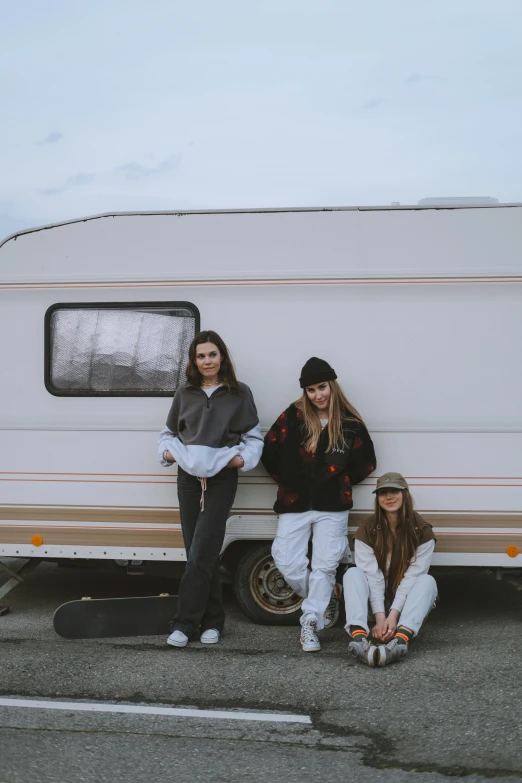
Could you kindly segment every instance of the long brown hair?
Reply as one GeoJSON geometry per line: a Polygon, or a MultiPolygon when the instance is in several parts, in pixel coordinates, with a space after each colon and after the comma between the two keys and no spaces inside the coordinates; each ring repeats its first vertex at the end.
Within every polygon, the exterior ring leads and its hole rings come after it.
{"type": "Polygon", "coordinates": [[[376,532],[376,540],[374,550],[379,567],[383,574],[386,574],[386,567],[388,552],[391,551],[391,558],[387,578],[387,597],[393,597],[411,561],[415,557],[417,546],[417,535],[415,527],[415,519],[413,499],[408,489],[401,490],[403,498],[402,506],[398,512],[399,520],[396,529],[395,541],[392,536],[386,514],[380,505],[377,494],[375,500],[376,532]]]}
{"type": "Polygon", "coordinates": [[[237,393],[239,386],[230,354],[226,345],[220,336],[215,332],[211,330],[207,330],[201,332],[195,336],[190,346],[186,372],[188,382],[196,386],[200,386],[203,378],[197,367],[196,358],[197,350],[197,346],[204,343],[213,343],[218,349],[221,356],[221,364],[219,372],[218,379],[223,385],[227,387],[229,392],[237,393]]]}
{"type": "MultiPolygon", "coordinates": [[[[328,410],[328,433],[329,439],[327,452],[331,452],[334,448],[344,450],[345,444],[343,429],[343,423],[352,420],[363,423],[362,417],[357,410],[347,399],[340,385],[336,380],[328,381],[331,391],[328,410]]],[[[319,413],[308,397],[305,387],[302,396],[293,403],[303,413],[304,427],[304,446],[310,452],[315,453],[322,430],[319,413]]]]}

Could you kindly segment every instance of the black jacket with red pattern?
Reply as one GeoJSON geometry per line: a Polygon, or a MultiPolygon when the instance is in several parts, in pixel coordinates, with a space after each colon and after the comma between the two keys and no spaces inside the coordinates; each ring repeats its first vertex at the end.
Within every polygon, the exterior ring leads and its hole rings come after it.
{"type": "Polygon", "coordinates": [[[277,420],[265,436],[262,463],[269,474],[279,485],[274,509],[278,514],[303,512],[308,510],[325,511],[341,511],[352,509],[352,486],[363,480],[376,469],[376,459],[372,441],[364,424],[354,419],[347,420],[343,426],[345,449],[328,453],[328,432],[326,427],[321,434],[316,453],[311,453],[304,448],[303,416],[293,403],[277,420]]]}

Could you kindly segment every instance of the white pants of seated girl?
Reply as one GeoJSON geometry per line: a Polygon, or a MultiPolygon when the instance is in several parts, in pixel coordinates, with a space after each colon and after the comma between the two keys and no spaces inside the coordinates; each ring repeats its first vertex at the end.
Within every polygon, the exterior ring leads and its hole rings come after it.
{"type": "MultiPolygon", "coordinates": [[[[399,618],[398,624],[410,629],[416,635],[429,612],[434,606],[437,596],[437,588],[435,580],[431,575],[425,574],[417,578],[409,593],[399,618]]],[[[369,586],[367,578],[363,570],[357,567],[351,567],[346,572],[343,579],[344,592],[346,611],[346,622],[345,629],[349,632],[350,625],[357,625],[369,631],[368,624],[369,598],[369,586]]]]}
{"type": "Polygon", "coordinates": [[[324,628],[324,617],[335,583],[335,574],[338,566],[348,549],[347,531],[348,527],[348,511],[340,512],[321,512],[312,510],[304,513],[288,513],[279,515],[277,534],[272,547],[272,555],[277,567],[290,587],[304,599],[302,606],[303,618],[311,613],[316,616],[318,630],[324,628]],[[308,557],[308,546],[311,534],[313,545],[311,563],[311,570],[308,557]]]}

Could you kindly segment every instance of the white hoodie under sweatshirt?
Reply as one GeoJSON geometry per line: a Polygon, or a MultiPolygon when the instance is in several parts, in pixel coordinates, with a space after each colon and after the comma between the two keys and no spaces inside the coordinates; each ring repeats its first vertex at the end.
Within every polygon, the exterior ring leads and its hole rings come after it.
{"type": "Polygon", "coordinates": [[[243,435],[239,444],[233,447],[214,448],[194,445],[186,447],[177,436],[176,437],[167,426],[160,432],[158,440],[158,460],[165,467],[170,467],[174,464],[164,460],[163,455],[166,450],[170,451],[176,462],[190,475],[201,477],[210,477],[215,475],[223,469],[234,456],[241,456],[245,463],[239,470],[243,473],[255,468],[260,460],[264,443],[261,429],[258,425],[243,435]]]}
{"type": "Polygon", "coordinates": [[[234,456],[241,456],[244,462],[242,473],[252,469],[259,463],[264,443],[251,390],[243,383],[239,382],[237,390],[231,393],[220,385],[209,393],[191,384],[180,387],[175,394],[165,428],[160,432],[158,446],[158,459],[164,467],[172,465],[162,458],[167,449],[181,468],[191,475],[201,478],[210,478],[222,470],[234,456]]]}

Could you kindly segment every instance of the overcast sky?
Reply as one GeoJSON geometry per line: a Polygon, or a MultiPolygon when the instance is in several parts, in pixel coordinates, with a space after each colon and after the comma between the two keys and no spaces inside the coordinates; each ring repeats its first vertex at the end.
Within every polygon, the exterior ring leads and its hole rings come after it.
{"type": "Polygon", "coordinates": [[[521,0],[372,0],[192,0],[0,0],[0,91],[2,111],[0,126],[0,236],[24,227],[107,211],[327,205],[414,204],[426,196],[493,196],[504,202],[522,201],[522,93],[521,0]]]}

